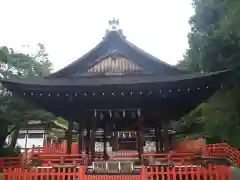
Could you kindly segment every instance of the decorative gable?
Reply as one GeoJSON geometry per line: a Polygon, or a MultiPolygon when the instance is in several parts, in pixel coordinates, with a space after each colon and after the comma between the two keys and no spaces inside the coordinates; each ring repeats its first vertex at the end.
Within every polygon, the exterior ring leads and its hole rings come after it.
{"type": "Polygon", "coordinates": [[[135,64],[129,60],[125,58],[121,57],[108,57],[106,58],[101,60],[97,63],[93,65],[89,70],[88,68],[88,72],[95,73],[99,73],[112,74],[117,73],[134,72],[138,72],[143,70],[143,68],[135,64]]]}

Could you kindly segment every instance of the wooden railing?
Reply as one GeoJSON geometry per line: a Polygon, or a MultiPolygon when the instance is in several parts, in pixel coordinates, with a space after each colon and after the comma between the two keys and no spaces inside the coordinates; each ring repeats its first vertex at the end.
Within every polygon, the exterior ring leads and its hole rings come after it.
{"type": "Polygon", "coordinates": [[[37,179],[41,180],[54,179],[68,179],[91,180],[144,180],[151,179],[149,180],[158,179],[175,180],[179,179],[204,180],[231,180],[231,175],[230,168],[226,166],[213,166],[209,165],[207,168],[198,166],[194,167],[186,167],[188,166],[180,167],[162,167],[164,166],[148,167],[142,166],[139,174],[125,175],[117,174],[113,175],[109,174],[94,174],[90,175],[86,173],[86,168],[82,166],[75,168],[33,168],[29,169],[13,168],[5,168],[2,174],[4,180],[19,179],[37,179]]]}
{"type": "Polygon", "coordinates": [[[143,160],[148,162],[148,163],[153,165],[154,164],[161,164],[178,166],[179,165],[186,165],[201,164],[200,159],[201,161],[201,155],[193,153],[182,153],[173,152],[169,153],[144,153],[142,156],[143,160]]]}
{"type": "Polygon", "coordinates": [[[43,154],[34,154],[33,156],[25,157],[27,156],[13,157],[4,157],[0,158],[0,169],[2,169],[8,167],[27,167],[46,166],[65,165],[71,165],[75,166],[87,164],[87,158],[85,155],[79,154],[45,154],[41,153],[43,154]]]}
{"type": "Polygon", "coordinates": [[[225,143],[219,143],[217,144],[210,144],[206,145],[204,153],[204,156],[215,157],[225,157],[229,159],[234,162],[234,163],[240,167],[240,151],[230,146],[229,144],[225,143]]]}
{"type": "MultiPolygon", "coordinates": [[[[33,147],[29,149],[22,153],[21,157],[8,157],[0,158],[0,168],[9,167],[19,167],[28,164],[39,164],[47,166],[50,166],[58,164],[73,164],[80,165],[87,164],[87,156],[82,154],[75,153],[67,154],[63,151],[57,151],[54,145],[46,145],[43,147],[33,147]]],[[[200,160],[200,154],[190,153],[180,153],[172,152],[170,153],[145,153],[142,155],[143,159],[148,159],[146,158],[151,157],[153,161],[157,162],[166,163],[166,164],[170,163],[174,165],[181,165],[192,164],[194,161],[197,165],[200,160]]],[[[204,156],[217,157],[227,157],[240,167],[240,152],[236,149],[232,148],[232,147],[225,143],[221,143],[215,144],[206,145],[205,149],[203,153],[204,156]]],[[[138,153],[133,151],[120,151],[116,152],[109,153],[109,157],[112,159],[138,159],[138,153]]],[[[103,159],[103,152],[96,152],[95,156],[97,160],[98,159],[103,159]]],[[[74,146],[76,147],[77,142],[74,146]]],[[[91,154],[88,155],[91,156],[91,154]]]]}
{"type": "MultiPolygon", "coordinates": [[[[46,144],[43,146],[33,146],[30,148],[22,149],[21,152],[26,153],[26,152],[29,153],[66,153],[67,151],[66,143],[54,143],[52,144],[46,144]]],[[[72,148],[71,146],[72,152],[73,153],[78,153],[78,143],[74,142],[73,144],[72,142],[72,148]]]]}

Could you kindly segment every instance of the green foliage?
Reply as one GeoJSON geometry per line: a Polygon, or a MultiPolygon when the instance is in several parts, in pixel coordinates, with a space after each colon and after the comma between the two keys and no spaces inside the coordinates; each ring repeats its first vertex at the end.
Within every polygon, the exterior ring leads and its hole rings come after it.
{"type": "MultiPolygon", "coordinates": [[[[12,49],[7,47],[0,47],[0,79],[19,78],[26,78],[36,76],[43,76],[47,75],[51,72],[52,68],[52,63],[48,59],[48,55],[43,44],[38,44],[38,51],[34,54],[25,54],[16,52],[12,49]]],[[[8,126],[15,125],[19,128],[24,123],[29,120],[41,120],[45,121],[51,119],[51,121],[54,117],[52,114],[36,108],[34,105],[24,101],[23,99],[18,98],[14,96],[9,96],[12,94],[6,89],[0,86],[0,148],[2,148],[4,144],[5,139],[8,134],[8,126]]],[[[15,130],[18,131],[18,129],[15,130]]]]}
{"type": "MultiPolygon", "coordinates": [[[[191,31],[188,36],[189,42],[189,48],[187,50],[183,60],[179,62],[178,66],[186,69],[191,72],[204,71],[214,71],[228,69],[235,69],[235,73],[239,75],[240,57],[240,53],[239,49],[240,43],[240,32],[238,26],[240,22],[240,1],[236,0],[193,0],[193,6],[195,10],[194,14],[190,19],[191,31]]],[[[237,139],[240,134],[240,96],[239,92],[240,88],[238,76],[235,76],[238,78],[231,81],[234,85],[232,88],[224,89],[218,92],[207,102],[203,104],[186,116],[182,118],[182,120],[173,124],[175,129],[186,136],[197,133],[215,140],[227,142],[237,147],[240,147],[240,143],[237,139]]]]}
{"type": "Polygon", "coordinates": [[[5,147],[7,148],[1,148],[0,151],[0,157],[14,157],[19,156],[21,152],[19,147],[14,148],[10,147],[5,147]]]}

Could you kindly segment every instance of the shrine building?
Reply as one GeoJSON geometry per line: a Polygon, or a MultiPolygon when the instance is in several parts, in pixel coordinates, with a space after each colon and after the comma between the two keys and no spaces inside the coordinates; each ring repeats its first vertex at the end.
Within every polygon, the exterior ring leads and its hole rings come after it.
{"type": "Polygon", "coordinates": [[[110,27],[107,31],[102,41],[98,44],[90,51],[69,65],[50,75],[43,78],[37,77],[26,79],[11,79],[3,81],[3,85],[15,95],[22,97],[28,101],[36,104],[41,108],[60,116],[69,121],[67,137],[67,152],[71,153],[72,134],[73,122],[79,123],[78,134],[79,132],[79,153],[84,152],[89,155],[89,163],[99,158],[95,152],[95,141],[102,141],[104,145],[103,152],[105,161],[109,159],[109,155],[107,151],[107,142],[109,142],[113,152],[126,149],[131,150],[137,150],[139,160],[143,152],[143,148],[147,139],[150,139],[156,143],[156,152],[166,152],[170,150],[171,137],[170,128],[170,120],[178,120],[195,108],[201,103],[208,100],[217,90],[224,86],[225,81],[229,78],[231,71],[208,72],[190,73],[175,66],[173,66],[149,54],[127,40],[119,26],[119,21],[115,19],[109,22],[110,27]],[[96,137],[96,132],[100,133],[96,137]]]}

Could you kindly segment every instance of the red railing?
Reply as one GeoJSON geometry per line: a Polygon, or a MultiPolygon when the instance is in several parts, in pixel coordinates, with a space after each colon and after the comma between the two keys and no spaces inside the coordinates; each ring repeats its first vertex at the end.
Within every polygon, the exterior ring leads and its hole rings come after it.
{"type": "Polygon", "coordinates": [[[183,179],[206,180],[212,179],[217,180],[231,180],[231,175],[230,168],[226,166],[213,166],[209,165],[207,168],[203,167],[186,167],[188,166],[180,167],[148,167],[142,166],[139,175],[103,175],[97,174],[87,175],[85,167],[81,166],[77,168],[33,168],[29,169],[15,168],[5,168],[2,174],[4,180],[19,179],[24,179],[28,180],[33,179],[45,180],[50,179],[68,179],[91,180],[143,180],[163,179],[170,180],[183,179]]]}
{"type": "Polygon", "coordinates": [[[204,151],[204,156],[215,157],[225,157],[229,159],[239,166],[240,168],[240,151],[230,146],[229,144],[225,143],[219,143],[217,144],[210,144],[206,145],[205,152],[204,151]]]}
{"type": "Polygon", "coordinates": [[[200,164],[201,160],[201,156],[199,154],[191,153],[182,153],[173,152],[169,153],[145,153],[142,155],[143,159],[148,161],[151,164],[166,164],[178,166],[179,165],[185,165],[200,164]]]}
{"type": "MultiPolygon", "coordinates": [[[[43,148],[42,146],[33,146],[30,148],[22,149],[22,152],[29,153],[66,153],[67,151],[66,143],[56,143],[58,142],[51,144],[44,144],[43,148]]],[[[72,146],[71,149],[72,153],[78,153],[78,143],[74,142],[73,144],[72,142],[72,146]]]]}
{"type": "MultiPolygon", "coordinates": [[[[46,165],[53,165],[72,162],[70,163],[75,164],[87,164],[87,159],[86,155],[75,153],[70,154],[66,154],[65,149],[65,145],[62,144],[58,146],[55,143],[50,145],[46,145],[43,147],[33,147],[28,149],[19,157],[8,157],[0,158],[0,168],[7,167],[19,167],[32,161],[41,160],[41,164],[46,165]]],[[[188,153],[180,153],[172,152],[170,153],[145,153],[141,156],[146,159],[148,157],[153,157],[156,162],[166,163],[170,163],[176,165],[192,164],[200,161],[200,154],[188,153]]],[[[240,152],[236,149],[232,148],[232,147],[225,143],[221,143],[217,144],[213,144],[207,145],[203,153],[204,156],[217,157],[226,157],[230,159],[240,167],[240,152]]],[[[112,159],[138,159],[138,153],[133,151],[119,151],[117,152],[113,152],[108,155],[112,159]]],[[[96,152],[95,157],[98,159],[103,159],[103,152],[96,152]]],[[[76,149],[73,151],[77,151],[77,143],[74,143],[73,146],[76,149]]],[[[91,156],[91,153],[88,155],[91,156]]]]}
{"type": "Polygon", "coordinates": [[[6,157],[0,158],[0,163],[1,161],[0,168],[1,169],[2,169],[6,167],[16,167],[41,166],[45,166],[66,165],[77,165],[75,166],[87,164],[87,157],[81,154],[37,154],[39,155],[35,155],[28,157],[24,156],[16,157],[6,157]]]}

